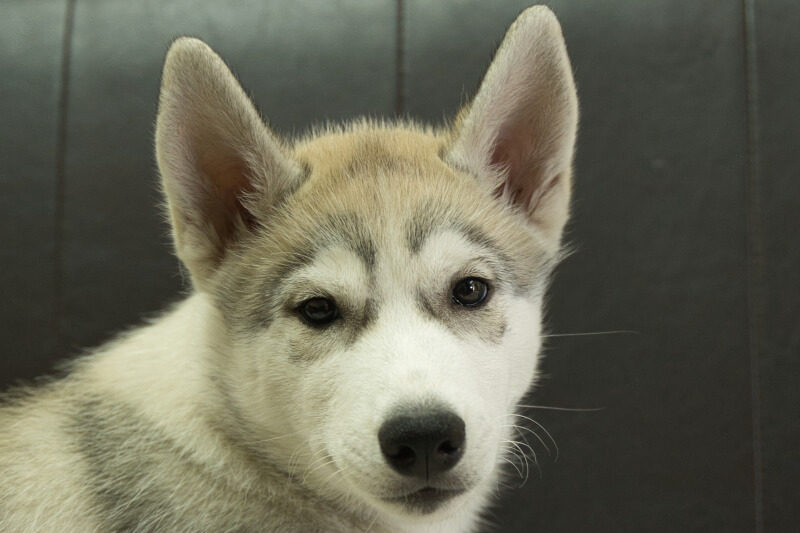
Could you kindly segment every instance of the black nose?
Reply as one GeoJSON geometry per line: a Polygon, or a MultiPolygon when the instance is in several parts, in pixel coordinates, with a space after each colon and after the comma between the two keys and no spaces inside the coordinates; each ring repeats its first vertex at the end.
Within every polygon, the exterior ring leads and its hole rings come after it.
{"type": "Polygon", "coordinates": [[[429,409],[404,412],[396,415],[384,422],[378,433],[381,450],[388,464],[400,474],[428,480],[431,476],[448,470],[457,464],[463,454],[465,439],[465,423],[459,416],[449,410],[439,409],[434,410],[429,409]]]}

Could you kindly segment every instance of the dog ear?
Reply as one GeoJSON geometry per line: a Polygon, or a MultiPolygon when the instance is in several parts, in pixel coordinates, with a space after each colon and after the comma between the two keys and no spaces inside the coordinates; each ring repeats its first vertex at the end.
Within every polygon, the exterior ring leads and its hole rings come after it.
{"type": "Polygon", "coordinates": [[[195,286],[202,289],[234,242],[255,229],[259,215],[300,178],[299,166],[285,154],[279,142],[268,130],[250,100],[223,61],[202,41],[181,37],[173,43],[167,55],[163,72],[156,132],[156,154],[168,203],[177,254],[190,271],[195,286]]]}
{"type": "Polygon", "coordinates": [[[559,246],[563,228],[568,218],[572,163],[578,118],[577,94],[561,29],[553,13],[543,5],[525,10],[509,29],[472,103],[461,111],[453,133],[454,137],[449,154],[451,162],[484,179],[490,179],[498,194],[528,215],[530,221],[543,232],[549,244],[559,246]]]}

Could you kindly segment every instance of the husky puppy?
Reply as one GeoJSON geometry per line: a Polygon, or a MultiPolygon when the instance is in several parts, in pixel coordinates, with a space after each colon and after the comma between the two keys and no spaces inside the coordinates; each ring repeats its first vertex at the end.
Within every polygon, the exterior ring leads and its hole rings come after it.
{"type": "Polygon", "coordinates": [[[517,404],[536,379],[544,291],[561,249],[561,234],[567,218],[578,111],[576,92],[560,26],[548,8],[535,7],[523,12],[508,32],[474,100],[447,130],[363,120],[289,142],[273,136],[223,61],[202,42],[184,37],[174,42],[165,59],[155,145],[178,254],[192,278],[193,293],[160,318],[77,360],[66,378],[8,394],[0,411],[0,531],[21,532],[65,531],[200,532],[469,532],[480,527],[480,515],[497,493],[501,466],[510,451],[517,404]]]}

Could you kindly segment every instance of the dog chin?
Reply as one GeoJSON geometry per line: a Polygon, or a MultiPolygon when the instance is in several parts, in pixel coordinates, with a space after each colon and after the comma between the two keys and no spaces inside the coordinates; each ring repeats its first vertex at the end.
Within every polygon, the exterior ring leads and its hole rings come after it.
{"type": "Polygon", "coordinates": [[[461,500],[460,496],[466,493],[466,489],[444,489],[427,486],[417,490],[392,496],[383,497],[382,502],[392,507],[395,512],[399,512],[405,516],[427,516],[435,514],[445,514],[457,507],[461,500]]]}

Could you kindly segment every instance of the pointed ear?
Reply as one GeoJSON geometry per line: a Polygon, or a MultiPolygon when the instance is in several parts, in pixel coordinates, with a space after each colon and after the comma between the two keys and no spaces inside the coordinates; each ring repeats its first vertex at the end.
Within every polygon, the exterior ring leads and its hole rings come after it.
{"type": "Polygon", "coordinates": [[[578,117],[577,95],[561,29],[553,13],[543,5],[523,11],[508,31],[471,105],[462,110],[454,130],[454,138],[449,155],[452,162],[484,179],[491,180],[499,195],[528,215],[530,221],[542,231],[549,244],[558,248],[564,225],[568,217],[572,164],[578,117]]]}
{"type": "Polygon", "coordinates": [[[254,230],[259,216],[300,178],[299,166],[287,156],[279,143],[266,127],[252,104],[226,65],[207,45],[196,39],[181,38],[173,43],[167,55],[162,79],[156,135],[156,155],[168,202],[177,254],[190,271],[194,285],[202,290],[230,247],[246,233],[254,230]]]}

